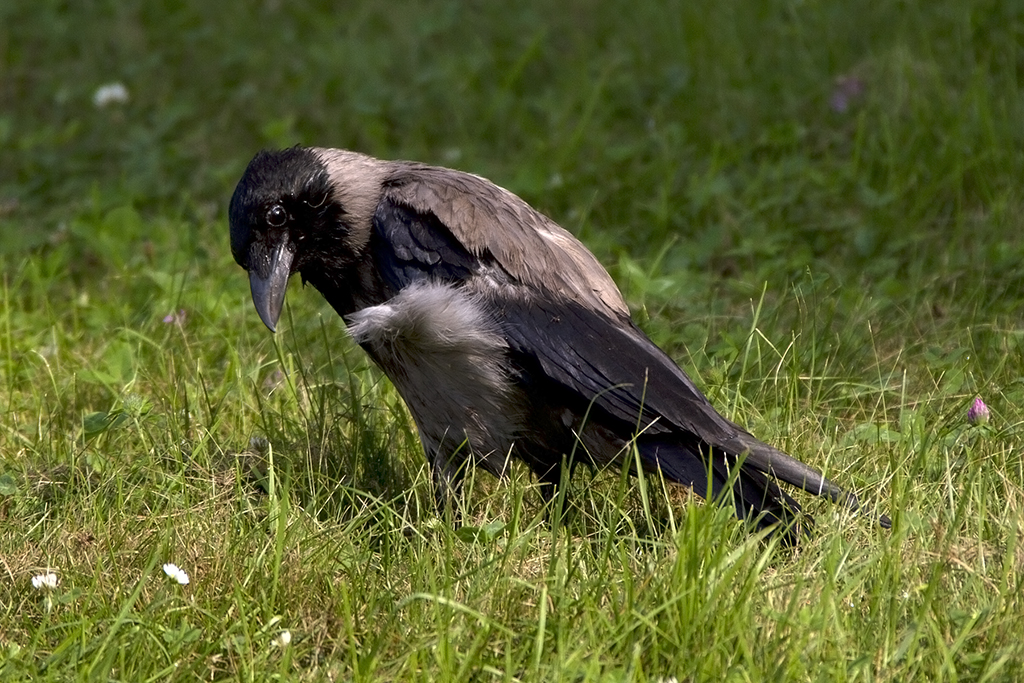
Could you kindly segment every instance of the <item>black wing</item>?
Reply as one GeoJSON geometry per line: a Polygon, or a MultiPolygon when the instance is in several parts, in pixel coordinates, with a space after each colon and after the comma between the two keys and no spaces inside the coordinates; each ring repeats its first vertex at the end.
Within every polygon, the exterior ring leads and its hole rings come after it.
{"type": "Polygon", "coordinates": [[[449,229],[433,214],[417,212],[411,208],[384,198],[378,205],[373,216],[373,230],[371,250],[376,260],[376,265],[386,284],[394,293],[414,282],[429,278],[443,282],[462,283],[478,270],[481,260],[473,255],[454,237],[449,229]]]}
{"type": "Polygon", "coordinates": [[[574,302],[552,301],[542,296],[503,298],[495,307],[502,317],[504,333],[513,351],[534,357],[549,378],[574,391],[610,415],[651,438],[672,435],[694,439],[734,457],[746,454],[745,464],[808,491],[838,499],[849,496],[809,466],[761,442],[737,425],[719,414],[683,371],[630,321],[616,321],[574,302]]]}
{"type": "MultiPolygon", "coordinates": [[[[664,353],[629,321],[614,321],[575,302],[556,301],[530,286],[519,284],[520,296],[492,298],[506,335],[514,350],[537,359],[549,378],[590,398],[600,394],[599,404],[614,417],[646,427],[661,415],[662,422],[651,426],[656,432],[682,429],[703,435],[718,446],[737,428],[716,413],[686,375],[664,353]],[[663,408],[658,404],[671,402],[663,408]]],[[[472,277],[489,258],[487,254],[477,257],[470,253],[437,217],[387,199],[379,203],[373,218],[374,236],[378,241],[372,250],[384,282],[395,291],[426,278],[460,284],[472,277]]]]}
{"type": "MultiPolygon", "coordinates": [[[[734,457],[746,453],[746,465],[817,494],[824,494],[836,499],[849,496],[809,466],[761,442],[717,412],[687,375],[628,319],[613,319],[584,305],[519,282],[504,274],[508,286],[489,292],[485,286],[475,288],[487,295],[512,352],[535,360],[545,376],[565,390],[600,408],[633,432],[641,431],[649,437],[685,436],[734,457]]],[[[464,285],[486,266],[501,270],[488,253],[473,255],[437,217],[386,198],[377,207],[373,219],[374,259],[384,282],[395,292],[423,278],[464,285]]]]}

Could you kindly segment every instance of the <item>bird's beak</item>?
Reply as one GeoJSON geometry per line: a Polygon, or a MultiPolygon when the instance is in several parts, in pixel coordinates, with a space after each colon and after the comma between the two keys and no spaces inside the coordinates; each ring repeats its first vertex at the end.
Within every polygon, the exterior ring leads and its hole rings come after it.
{"type": "Polygon", "coordinates": [[[274,332],[282,310],[288,282],[291,272],[291,265],[294,258],[294,252],[289,246],[287,240],[283,240],[270,254],[250,252],[250,265],[249,270],[252,299],[260,318],[269,329],[274,332]]]}

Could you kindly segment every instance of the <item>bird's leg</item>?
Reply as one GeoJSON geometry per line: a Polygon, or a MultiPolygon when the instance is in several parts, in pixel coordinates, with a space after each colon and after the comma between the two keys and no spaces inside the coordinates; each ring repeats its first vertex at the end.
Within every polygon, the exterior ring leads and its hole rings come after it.
{"type": "Polygon", "coordinates": [[[430,460],[436,510],[440,517],[449,521],[453,528],[461,526],[464,506],[463,493],[463,482],[465,471],[465,461],[453,461],[453,457],[434,452],[430,460]]]}
{"type": "Polygon", "coordinates": [[[552,465],[545,471],[536,471],[540,485],[540,493],[546,507],[548,521],[553,526],[565,520],[567,512],[573,508],[572,500],[570,496],[569,482],[577,464],[574,460],[568,462],[563,458],[559,463],[552,465]]]}

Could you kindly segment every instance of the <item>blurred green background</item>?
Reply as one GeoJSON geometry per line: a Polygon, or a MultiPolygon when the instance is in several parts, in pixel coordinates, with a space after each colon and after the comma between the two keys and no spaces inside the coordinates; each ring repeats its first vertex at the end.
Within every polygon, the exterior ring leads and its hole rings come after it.
{"type": "Polygon", "coordinates": [[[986,275],[1018,281],[1020,180],[1024,173],[1021,79],[1022,9],[1012,2],[642,2],[638,3],[538,2],[503,6],[482,2],[221,3],[7,2],[0,10],[0,189],[5,253],[39,244],[86,206],[129,204],[145,214],[190,207],[220,216],[246,160],[260,147],[299,144],[347,147],[382,157],[412,158],[478,172],[517,192],[604,252],[643,254],[670,244],[671,267],[784,280],[806,267],[884,281],[921,268],[985,269],[986,275]],[[92,106],[97,87],[121,81],[131,96],[125,105],[92,106]]]}

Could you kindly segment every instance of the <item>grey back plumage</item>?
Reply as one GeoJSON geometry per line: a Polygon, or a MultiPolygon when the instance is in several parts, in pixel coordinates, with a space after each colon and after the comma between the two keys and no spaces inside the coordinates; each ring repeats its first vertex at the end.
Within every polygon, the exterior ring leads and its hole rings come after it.
{"type": "Polygon", "coordinates": [[[406,162],[395,164],[384,185],[383,194],[418,211],[433,213],[469,251],[478,256],[488,252],[515,279],[525,284],[543,288],[616,317],[629,317],[628,308],[614,282],[600,263],[575,237],[512,193],[478,176],[441,168],[406,162]]]}

